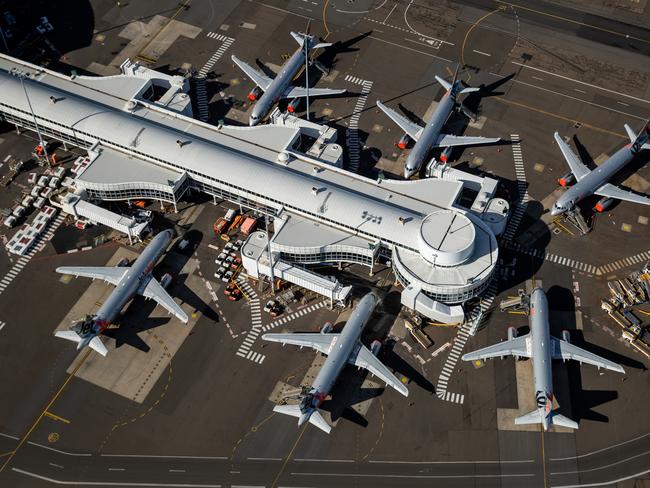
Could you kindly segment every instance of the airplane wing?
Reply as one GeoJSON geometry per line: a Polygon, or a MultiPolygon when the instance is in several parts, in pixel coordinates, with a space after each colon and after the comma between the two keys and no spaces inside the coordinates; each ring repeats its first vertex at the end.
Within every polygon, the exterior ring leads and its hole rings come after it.
{"type": "Polygon", "coordinates": [[[555,132],[554,137],[567,163],[576,179],[579,181],[591,172],[589,169],[562,139],[557,131],[555,132]]]}
{"type": "Polygon", "coordinates": [[[461,357],[465,361],[472,361],[480,359],[485,359],[508,356],[531,357],[531,353],[529,343],[530,335],[528,334],[523,336],[501,342],[466,354],[461,357]]]}
{"type": "Polygon", "coordinates": [[[147,284],[141,294],[148,299],[152,299],[184,323],[188,323],[188,316],[166,291],[156,279],[152,277],[147,284]]]}
{"type": "Polygon", "coordinates": [[[125,267],[73,267],[63,266],[56,269],[57,273],[72,275],[78,277],[86,277],[94,279],[101,279],[115,286],[117,286],[126,272],[129,270],[125,267]]]}
{"type": "Polygon", "coordinates": [[[308,96],[312,97],[331,96],[341,94],[347,91],[344,89],[337,89],[315,88],[310,88],[308,92],[304,87],[290,86],[283,95],[284,98],[299,98],[308,96]]]}
{"type": "Polygon", "coordinates": [[[440,134],[436,143],[436,147],[446,147],[455,146],[474,145],[487,144],[499,142],[501,138],[489,138],[477,136],[460,136],[445,134],[440,134]]]}
{"type": "Polygon", "coordinates": [[[593,365],[599,368],[603,368],[620,373],[625,373],[624,369],[620,365],[589,352],[566,341],[551,337],[552,346],[552,355],[553,359],[574,360],[593,365]]]}
{"type": "Polygon", "coordinates": [[[594,193],[600,196],[607,197],[639,204],[650,205],[650,197],[637,194],[633,192],[621,189],[609,183],[606,183],[596,190],[594,193]]]}
{"type": "Polygon", "coordinates": [[[423,130],[423,127],[411,121],[405,117],[401,115],[395,111],[389,108],[379,101],[376,102],[378,107],[402,129],[406,133],[414,140],[417,141],[423,130]]]}
{"type": "Polygon", "coordinates": [[[267,341],[295,345],[301,347],[310,347],[324,354],[329,354],[332,348],[336,343],[341,334],[330,333],[326,334],[314,333],[272,333],[270,334],[263,334],[262,339],[267,341]]]}
{"type": "Polygon", "coordinates": [[[404,384],[396,378],[392,372],[367,348],[363,344],[359,344],[360,348],[356,357],[350,356],[348,362],[356,366],[367,370],[403,395],[408,396],[408,390],[404,384]]]}
{"type": "Polygon", "coordinates": [[[243,61],[238,58],[234,55],[232,55],[231,58],[234,63],[258,86],[264,91],[266,91],[273,80],[252,67],[243,61]]]}
{"type": "Polygon", "coordinates": [[[88,346],[100,354],[105,357],[107,355],[108,351],[99,336],[95,336],[89,341],[88,346]]]}

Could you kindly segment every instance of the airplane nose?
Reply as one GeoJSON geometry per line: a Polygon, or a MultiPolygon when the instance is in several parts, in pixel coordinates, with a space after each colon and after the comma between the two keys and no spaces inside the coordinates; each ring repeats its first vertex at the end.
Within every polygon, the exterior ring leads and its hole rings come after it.
{"type": "Polygon", "coordinates": [[[415,172],[415,171],[409,168],[405,167],[404,174],[405,179],[409,179],[415,172]]]}

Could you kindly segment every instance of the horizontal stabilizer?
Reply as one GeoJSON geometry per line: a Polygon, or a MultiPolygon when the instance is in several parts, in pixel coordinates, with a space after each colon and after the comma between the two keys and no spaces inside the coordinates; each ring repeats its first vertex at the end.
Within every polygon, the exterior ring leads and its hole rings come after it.
{"type": "Polygon", "coordinates": [[[452,85],[448,82],[440,77],[436,75],[435,78],[438,82],[439,84],[443,86],[443,87],[446,91],[450,91],[452,87],[452,85]]]}
{"type": "MultiPolygon", "coordinates": [[[[561,426],[573,429],[578,429],[578,424],[574,421],[552,410],[548,419],[550,425],[554,425],[561,426]]],[[[514,422],[517,425],[536,424],[543,423],[542,414],[543,410],[540,411],[536,409],[526,414],[516,418],[514,422]]]]}
{"type": "MultiPolygon", "coordinates": [[[[330,434],[331,427],[325,420],[318,411],[314,409],[308,419],[309,423],[313,425],[326,433],[330,434]]],[[[304,415],[301,411],[299,405],[295,404],[296,405],[276,405],[273,409],[274,412],[292,416],[297,418],[302,419],[304,415]]],[[[299,425],[303,424],[299,421],[299,425]]]]}
{"type": "Polygon", "coordinates": [[[105,357],[106,356],[108,351],[107,349],[101,340],[99,336],[94,336],[90,341],[88,345],[90,347],[101,355],[105,357]]]}
{"type": "Polygon", "coordinates": [[[311,49],[317,49],[321,48],[323,49],[332,46],[333,43],[318,43],[311,47],[311,49]]]}
{"type": "Polygon", "coordinates": [[[555,425],[561,426],[573,429],[578,429],[578,424],[574,421],[562,415],[553,412],[551,418],[551,423],[555,425]]]}
{"type": "Polygon", "coordinates": [[[637,136],[637,135],[633,129],[627,124],[624,124],[624,127],[629,138],[632,143],[636,140],[637,136]]]}
{"type": "Polygon", "coordinates": [[[533,424],[542,423],[542,421],[539,410],[536,409],[524,415],[515,418],[514,423],[517,425],[533,424]]]}
{"type": "Polygon", "coordinates": [[[71,330],[64,330],[60,331],[56,331],[54,335],[57,337],[65,339],[77,343],[81,341],[81,337],[75,332],[71,330]]]}
{"type": "Polygon", "coordinates": [[[466,87],[460,91],[460,94],[464,94],[481,91],[479,87],[466,87]]]}

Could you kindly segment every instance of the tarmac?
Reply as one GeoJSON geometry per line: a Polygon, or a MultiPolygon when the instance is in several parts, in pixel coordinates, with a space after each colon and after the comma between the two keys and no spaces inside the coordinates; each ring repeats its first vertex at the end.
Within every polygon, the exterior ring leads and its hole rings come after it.
{"type": "MultiPolygon", "coordinates": [[[[213,261],[225,243],[212,236],[212,222],[229,206],[196,197],[180,206],[180,213],[157,217],[157,224],[195,233],[196,249],[186,257],[171,250],[154,273],[174,272],[173,294],[194,317],[184,326],[144,300],[137,299],[122,313],[123,343],[107,338],[109,356],[79,355],[72,344],[53,337],[52,332],[91,312],[112,287],[80,278],[63,284],[54,269],[59,265],[102,266],[143,249],[95,240],[105,232],[98,228],[81,231],[63,222],[47,245],[20,269],[0,296],[0,434],[0,485],[28,488],[61,484],[112,486],[393,486],[506,487],[641,486],[649,482],[650,422],[641,408],[650,402],[647,362],[620,337],[620,329],[600,310],[600,299],[607,294],[606,279],[623,276],[646,262],[650,208],[621,202],[594,218],[594,230],[585,236],[544,213],[559,192],[556,180],[568,170],[551,136],[556,129],[576,151],[597,163],[627,142],[622,124],[638,129],[647,117],[650,101],[648,7],[638,4],[634,11],[596,1],[580,10],[571,2],[433,2],[233,0],[182,5],[170,0],[147,4],[95,0],[57,11],[38,10],[56,26],[50,38],[38,60],[65,72],[112,73],[128,55],[171,73],[205,72],[207,122],[244,123],[251,108],[246,96],[253,86],[230,61],[230,54],[274,68],[297,48],[288,31],[306,29],[336,44],[334,54],[319,51],[315,56],[331,69],[329,77],[310,72],[318,87],[349,89],[345,96],[310,100],[310,118],[336,127],[342,144],[356,130],[359,146],[347,147],[346,158],[358,151],[360,173],[400,178],[404,153],[393,146],[403,134],[374,104],[378,99],[415,120],[426,119],[444,90],[434,81],[435,74],[448,78],[460,60],[462,80],[487,89],[488,96],[464,102],[479,114],[479,124],[470,124],[462,114],[453,114],[448,124],[460,134],[502,137],[505,144],[453,151],[452,166],[500,178],[502,195],[525,208],[512,240],[501,243],[499,268],[487,317],[476,336],[463,339],[458,328],[426,326],[434,345],[424,351],[407,333],[386,342],[379,358],[410,383],[407,399],[354,368],[347,368],[332,394],[334,428],[329,436],[308,425],[298,428],[295,419],[272,413],[273,404],[310,382],[324,358],[312,351],[253,341],[249,357],[237,355],[252,325],[251,300],[227,301],[213,261]],[[513,426],[512,418],[532,410],[530,361],[494,360],[477,367],[450,359],[457,343],[464,353],[505,339],[509,325],[526,331],[527,317],[498,312],[497,304],[531,280],[541,280],[549,296],[552,335],[569,329],[574,343],[625,366],[625,376],[571,363],[554,363],[554,382],[560,409],[581,426],[578,431],[559,429],[543,433],[538,426],[513,426]],[[435,389],[446,366],[451,370],[445,392],[435,389]],[[513,156],[512,141],[521,147],[522,164],[513,156]],[[359,105],[358,93],[370,86],[366,104],[359,105]]],[[[322,270],[354,285],[356,297],[373,288],[385,298],[363,340],[384,339],[402,318],[391,271],[348,266],[322,270]]],[[[325,321],[340,322],[340,310],[330,310],[309,294],[286,314],[292,318],[273,331],[319,331],[325,321]]],[[[29,160],[35,137],[1,126],[0,156],[29,160]]],[[[620,181],[646,192],[650,174],[646,158],[620,181]]],[[[27,169],[0,194],[0,207],[9,207],[26,187],[27,169]]],[[[9,275],[17,260],[0,251],[0,275],[9,275]]],[[[264,302],[272,293],[251,283],[257,301],[264,302]]],[[[261,311],[262,328],[275,320],[261,311]]],[[[592,200],[582,209],[591,217],[592,200]]]]}

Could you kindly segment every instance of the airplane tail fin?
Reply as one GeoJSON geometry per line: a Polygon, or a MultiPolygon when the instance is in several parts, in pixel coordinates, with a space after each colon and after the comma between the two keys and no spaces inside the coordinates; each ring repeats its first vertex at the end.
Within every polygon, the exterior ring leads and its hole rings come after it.
{"type": "Polygon", "coordinates": [[[313,409],[311,413],[303,414],[300,409],[299,404],[293,405],[277,405],[272,409],[275,412],[296,417],[299,419],[298,425],[302,425],[306,420],[311,424],[323,431],[329,434],[331,430],[331,426],[326,422],[317,409],[313,409]]]}
{"type": "Polygon", "coordinates": [[[635,153],[645,149],[646,150],[650,149],[650,120],[647,120],[643,127],[638,135],[633,131],[629,125],[625,124],[625,129],[632,144],[633,152],[635,153]]]}

